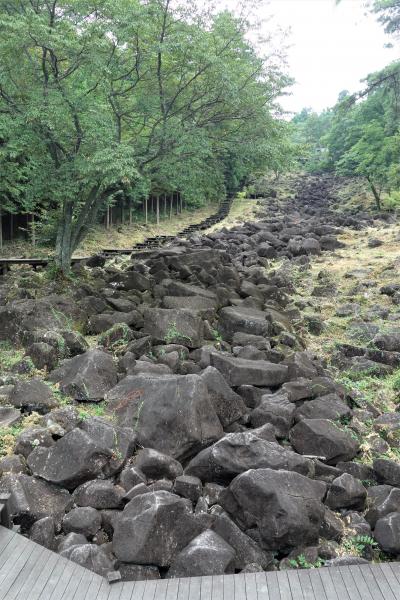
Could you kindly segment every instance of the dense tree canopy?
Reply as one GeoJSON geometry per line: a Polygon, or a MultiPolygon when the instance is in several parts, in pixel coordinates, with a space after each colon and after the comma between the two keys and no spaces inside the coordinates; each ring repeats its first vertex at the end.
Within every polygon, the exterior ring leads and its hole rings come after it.
{"type": "Polygon", "coordinates": [[[58,265],[68,270],[71,255],[101,213],[118,193],[135,200],[153,190],[182,192],[189,203],[236,189],[254,169],[267,166],[281,154],[286,141],[286,127],[274,102],[289,81],[269,60],[259,57],[246,39],[246,22],[228,12],[214,13],[204,2],[154,0],[0,0],[0,167],[4,175],[0,184],[0,202],[10,210],[15,206],[40,213],[55,227],[58,265]]]}

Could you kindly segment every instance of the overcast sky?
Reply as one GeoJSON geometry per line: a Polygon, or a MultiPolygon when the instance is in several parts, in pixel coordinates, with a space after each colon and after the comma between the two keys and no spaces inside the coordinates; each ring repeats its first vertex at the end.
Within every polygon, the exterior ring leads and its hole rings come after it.
{"type": "Polygon", "coordinates": [[[270,0],[269,5],[259,9],[261,16],[274,15],[271,24],[278,24],[285,29],[290,27],[291,31],[288,42],[292,44],[288,52],[289,72],[298,82],[292,89],[292,96],[282,100],[282,104],[286,110],[297,112],[304,107],[311,107],[318,111],[335,104],[340,90],[356,91],[362,87],[360,82],[367,74],[380,69],[393,60],[399,58],[400,52],[399,44],[390,49],[384,47],[387,43],[395,41],[385,34],[381,25],[377,23],[375,15],[366,13],[363,0],[344,0],[338,5],[332,0],[270,0]]]}

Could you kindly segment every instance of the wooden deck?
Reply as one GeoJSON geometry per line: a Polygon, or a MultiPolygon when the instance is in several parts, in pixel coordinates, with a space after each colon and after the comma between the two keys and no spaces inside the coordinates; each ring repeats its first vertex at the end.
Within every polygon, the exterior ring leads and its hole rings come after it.
{"type": "Polygon", "coordinates": [[[0,600],[400,600],[400,563],[389,563],[314,570],[296,570],[228,576],[203,577],[154,581],[120,582],[109,584],[107,580],[10,530],[0,526],[0,600]]]}

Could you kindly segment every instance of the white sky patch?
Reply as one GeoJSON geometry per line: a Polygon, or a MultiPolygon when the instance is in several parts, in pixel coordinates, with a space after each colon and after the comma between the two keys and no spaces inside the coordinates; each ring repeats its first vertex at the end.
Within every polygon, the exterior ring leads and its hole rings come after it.
{"type": "Polygon", "coordinates": [[[318,111],[334,105],[340,92],[346,89],[352,92],[362,88],[360,81],[370,73],[379,70],[400,56],[400,49],[393,39],[385,34],[382,27],[376,20],[376,16],[367,12],[364,0],[344,0],[338,5],[332,0],[271,0],[268,5],[260,8],[260,17],[274,16],[265,26],[271,29],[278,25],[285,29],[292,29],[288,41],[291,45],[288,51],[288,66],[290,74],[295,78],[297,83],[291,90],[292,95],[282,99],[281,103],[286,110],[297,112],[304,107],[310,107],[318,111]],[[383,47],[391,41],[394,47],[390,49],[383,47]]]}

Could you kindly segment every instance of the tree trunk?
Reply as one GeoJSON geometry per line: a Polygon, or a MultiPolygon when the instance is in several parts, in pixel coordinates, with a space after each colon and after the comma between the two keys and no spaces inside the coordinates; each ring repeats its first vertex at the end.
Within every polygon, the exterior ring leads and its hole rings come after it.
{"type": "Polygon", "coordinates": [[[156,217],[157,225],[161,224],[160,223],[160,201],[159,203],[160,196],[161,195],[157,194],[156,199],[156,217]]]}
{"type": "Polygon", "coordinates": [[[3,247],[3,240],[2,225],[3,223],[2,210],[0,206],[0,249],[4,248],[3,247]]]}
{"type": "MultiPolygon", "coordinates": [[[[14,218],[13,213],[10,213],[10,240],[12,241],[14,237],[14,218]]],[[[1,213],[1,208],[0,211],[1,213]]]]}
{"type": "Polygon", "coordinates": [[[144,204],[145,220],[146,225],[148,222],[148,198],[147,195],[144,201],[144,204]]]}
{"type": "Polygon", "coordinates": [[[129,225],[131,226],[133,222],[133,211],[132,204],[132,200],[130,197],[129,202],[129,225]]]}
{"type": "Polygon", "coordinates": [[[63,274],[68,274],[71,265],[72,247],[71,243],[72,227],[73,205],[71,201],[64,201],[63,214],[59,224],[57,235],[56,244],[55,261],[57,266],[63,274]]]}
{"type": "Polygon", "coordinates": [[[163,201],[164,199],[164,218],[168,217],[167,216],[167,196],[164,192],[163,201]]]}
{"type": "Polygon", "coordinates": [[[173,200],[174,194],[173,194],[171,195],[170,196],[169,216],[170,221],[172,218],[173,204],[173,200]]]}
{"type": "Polygon", "coordinates": [[[379,194],[374,184],[370,178],[371,177],[367,177],[369,183],[375,200],[376,206],[379,211],[381,211],[381,199],[379,194]]]}
{"type": "Polygon", "coordinates": [[[35,217],[33,213],[32,212],[31,219],[31,234],[32,244],[34,248],[36,245],[36,230],[35,217]]]}
{"type": "Polygon", "coordinates": [[[178,215],[179,213],[179,194],[178,192],[176,199],[176,205],[175,214],[178,215]]]}

